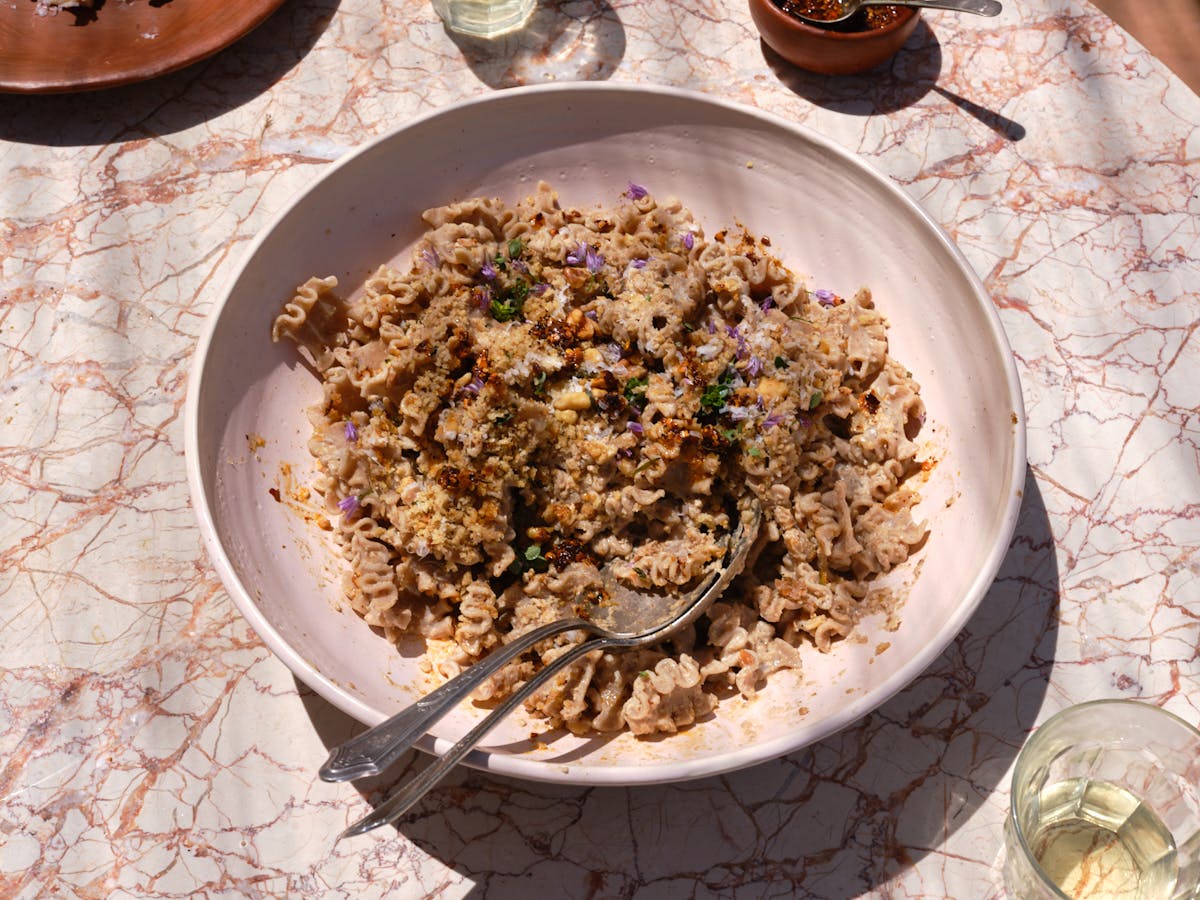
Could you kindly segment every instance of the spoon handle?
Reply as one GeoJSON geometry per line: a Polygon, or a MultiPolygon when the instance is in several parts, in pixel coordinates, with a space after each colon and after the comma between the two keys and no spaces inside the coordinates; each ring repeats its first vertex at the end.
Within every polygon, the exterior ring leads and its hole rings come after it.
{"type": "Polygon", "coordinates": [[[592,629],[588,622],[580,619],[565,619],[537,628],[498,649],[390,718],[335,748],[319,771],[320,779],[329,782],[348,781],[381,773],[407,750],[411,748],[429,728],[493,674],[540,641],[565,631],[575,629],[592,629]]]}
{"type": "Polygon", "coordinates": [[[612,638],[595,638],[576,645],[543,667],[538,673],[491,712],[442,756],[435,760],[413,779],[364,817],[341,833],[338,839],[361,834],[398,819],[414,805],[483,739],[490,730],[564,668],[594,650],[626,644],[623,640],[612,638]]]}
{"type": "Polygon", "coordinates": [[[1001,3],[996,0],[862,0],[862,6],[881,5],[906,6],[947,10],[971,13],[983,16],[995,16],[1000,14],[1003,8],[1001,3]]]}

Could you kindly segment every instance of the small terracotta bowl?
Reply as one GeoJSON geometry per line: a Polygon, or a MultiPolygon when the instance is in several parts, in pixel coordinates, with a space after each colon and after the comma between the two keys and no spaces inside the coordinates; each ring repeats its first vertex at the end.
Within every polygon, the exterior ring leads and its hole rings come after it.
{"type": "Polygon", "coordinates": [[[893,56],[911,35],[919,20],[919,9],[902,8],[897,19],[879,28],[855,32],[839,32],[807,24],[786,13],[771,0],[748,0],[751,16],[764,41],[783,58],[805,70],[825,74],[847,74],[861,72],[878,65],[893,56]]]}

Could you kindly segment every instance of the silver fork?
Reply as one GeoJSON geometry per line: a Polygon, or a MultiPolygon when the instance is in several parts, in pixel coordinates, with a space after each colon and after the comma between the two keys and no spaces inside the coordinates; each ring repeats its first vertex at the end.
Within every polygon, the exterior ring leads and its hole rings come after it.
{"type": "Polygon", "coordinates": [[[507,698],[452,747],[373,811],[343,831],[339,838],[361,834],[399,818],[486,736],[498,723],[567,666],[595,650],[627,649],[659,642],[699,618],[742,570],[762,523],[762,509],[753,499],[739,517],[738,527],[730,535],[723,558],[709,570],[703,584],[681,597],[636,592],[606,578],[607,599],[592,606],[587,618],[575,617],[551,623],[529,632],[496,651],[396,715],[335,749],[318,773],[326,781],[347,781],[379,773],[407,750],[434,724],[486,679],[540,640],[571,630],[585,631],[592,635],[546,664],[537,674],[507,698]]]}

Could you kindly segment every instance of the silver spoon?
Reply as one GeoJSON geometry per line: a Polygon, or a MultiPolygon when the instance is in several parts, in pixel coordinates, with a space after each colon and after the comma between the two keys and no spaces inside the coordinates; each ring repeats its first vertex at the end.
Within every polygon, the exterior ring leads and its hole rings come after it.
{"type": "Polygon", "coordinates": [[[842,14],[835,18],[821,19],[794,12],[788,12],[793,16],[813,25],[824,26],[842,22],[854,15],[861,7],[880,5],[927,8],[965,12],[986,16],[997,16],[1002,10],[1002,4],[996,0],[841,0],[842,14]]]}
{"type": "Polygon", "coordinates": [[[398,819],[480,742],[495,725],[550,680],[556,673],[587,654],[600,649],[626,649],[656,643],[697,620],[741,570],[761,526],[762,512],[757,502],[752,502],[728,540],[726,553],[701,585],[682,597],[640,594],[606,578],[607,600],[590,608],[588,618],[570,618],[540,627],[504,646],[390,719],[335,749],[319,774],[325,781],[344,781],[379,773],[419,739],[424,732],[488,677],[536,643],[563,631],[582,630],[593,635],[545,665],[535,676],[507,698],[450,749],[376,809],[343,831],[339,838],[361,834],[398,819]]]}

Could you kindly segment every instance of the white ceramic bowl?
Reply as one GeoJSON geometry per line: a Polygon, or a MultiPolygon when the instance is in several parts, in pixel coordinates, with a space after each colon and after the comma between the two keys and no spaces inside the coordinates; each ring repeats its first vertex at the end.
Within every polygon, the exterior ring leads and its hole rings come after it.
{"type": "MultiPolygon", "coordinates": [[[[326,534],[308,524],[288,490],[311,477],[305,410],[319,395],[317,380],[299,362],[294,346],[270,342],[270,324],[294,287],[311,275],[337,275],[345,289],[355,286],[379,263],[397,256],[419,236],[421,210],[482,193],[516,200],[543,178],[556,186],[566,204],[613,203],[632,179],[660,196],[675,193],[698,214],[709,233],[736,220],[771,238],[774,250],[812,285],[848,294],[867,284],[890,322],[891,351],[916,373],[927,405],[929,454],[938,459],[919,510],[933,525],[928,543],[898,576],[912,588],[898,631],[868,620],[862,642],[846,642],[832,654],[809,653],[803,673],[776,673],[756,701],[724,700],[713,717],[678,735],[661,739],[561,737],[540,748],[529,741],[530,725],[515,719],[501,726],[468,761],[479,767],[532,779],[592,784],[667,782],[727,771],[776,757],[833,733],[882,703],[928,667],[962,628],[988,588],[1005,554],[1019,508],[1025,462],[1023,407],[1015,366],[997,316],[980,283],[947,237],[910,198],[860,160],[816,134],[755,110],[676,90],[587,83],[496,93],[424,116],[333,164],[256,239],[211,316],[195,359],[186,412],[186,452],[193,501],[211,558],[234,601],[269,647],[306,683],[338,708],[373,725],[429,688],[420,670],[417,646],[398,651],[348,611],[335,610],[341,564],[326,534]]],[[[423,739],[422,748],[440,753],[482,714],[464,705],[423,739]]]]}

